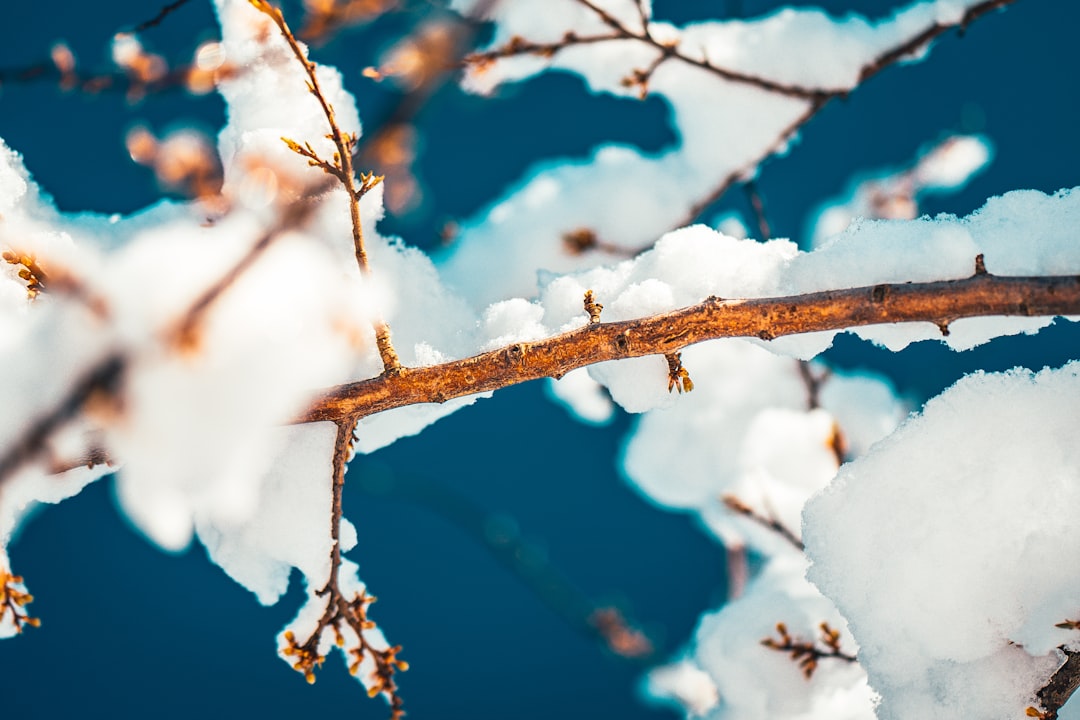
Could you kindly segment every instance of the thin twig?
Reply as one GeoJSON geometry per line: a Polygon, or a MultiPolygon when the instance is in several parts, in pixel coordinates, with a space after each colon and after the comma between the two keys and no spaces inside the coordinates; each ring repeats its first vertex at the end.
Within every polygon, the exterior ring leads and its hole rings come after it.
{"type": "Polygon", "coordinates": [[[658,41],[649,33],[638,34],[629,29],[616,18],[589,0],[576,0],[582,5],[590,9],[622,39],[635,40],[646,43],[657,50],[666,58],[671,58],[704,70],[729,81],[753,86],[772,93],[805,100],[816,100],[826,95],[846,93],[847,89],[826,89],[810,88],[776,81],[763,77],[735,71],[713,64],[707,59],[699,59],[680,52],[676,46],[658,41]]]}
{"type": "Polygon", "coordinates": [[[811,678],[818,667],[820,659],[836,659],[851,663],[857,662],[857,658],[841,649],[839,631],[833,628],[826,622],[819,623],[820,637],[813,641],[800,640],[790,635],[787,627],[782,621],[775,625],[778,638],[766,638],[761,641],[762,645],[771,649],[789,653],[792,660],[798,664],[807,680],[811,678]]]}
{"type": "Polygon", "coordinates": [[[229,288],[280,238],[303,223],[315,208],[315,203],[303,200],[288,205],[285,209],[281,221],[269,229],[225,272],[190,305],[170,334],[173,341],[181,347],[191,348],[198,345],[197,334],[208,312],[229,288]]]}
{"type": "Polygon", "coordinates": [[[774,517],[769,517],[762,515],[738,498],[732,495],[725,495],[722,500],[726,507],[735,512],[776,533],[802,553],[806,547],[796,533],[774,517]]]}
{"type": "Polygon", "coordinates": [[[808,102],[806,111],[780,133],[777,139],[755,158],[725,176],[714,188],[693,204],[690,212],[677,226],[690,225],[737,181],[745,177],[765,159],[779,151],[797,131],[832,100],[846,97],[863,82],[904,58],[911,56],[952,28],[964,29],[981,16],[1010,4],[1016,0],[986,0],[969,8],[956,23],[935,23],[913,37],[886,50],[861,68],[857,80],[851,87],[815,88],[789,84],[750,74],[729,70],[704,59],[695,58],[684,53],[675,45],[657,40],[649,33],[647,23],[640,34],[632,30],[590,0],[576,0],[583,6],[595,13],[613,32],[585,37],[569,32],[558,42],[536,43],[515,35],[504,46],[466,56],[465,63],[481,69],[501,58],[528,54],[549,57],[567,48],[578,45],[614,41],[637,41],[652,46],[660,54],[645,70],[632,70],[623,83],[626,87],[637,87],[641,96],[647,93],[649,80],[657,68],[668,60],[683,62],[711,73],[727,81],[753,86],[765,91],[808,102]]]}
{"type": "Polygon", "coordinates": [[[7,481],[15,472],[34,459],[44,450],[50,438],[80,412],[91,398],[101,393],[113,395],[120,384],[129,359],[120,354],[112,354],[101,361],[80,378],[56,406],[33,422],[9,447],[0,457],[0,485],[7,481]]]}
{"type": "Polygon", "coordinates": [[[678,223],[677,227],[693,224],[706,209],[722,197],[739,178],[745,177],[764,160],[780,151],[797,131],[834,99],[845,98],[860,85],[886,68],[922,49],[942,34],[957,27],[964,31],[968,25],[984,15],[1012,4],[1016,0],[985,0],[977,5],[970,7],[957,23],[936,23],[912,38],[886,51],[862,68],[857,81],[851,88],[825,92],[812,100],[806,111],[779,134],[777,140],[754,159],[729,174],[719,182],[715,188],[694,204],[686,217],[678,223]]]}
{"type": "MultiPolygon", "coordinates": [[[[352,156],[357,143],[357,136],[344,134],[338,124],[333,107],[322,91],[317,75],[315,63],[309,60],[285,20],[281,11],[266,0],[249,0],[255,8],[270,18],[278,28],[298,62],[302,65],[308,78],[308,89],[319,103],[330,129],[329,137],[337,148],[333,164],[341,171],[334,174],[341,182],[346,191],[349,207],[353,241],[356,260],[361,273],[365,278],[370,276],[371,271],[365,247],[359,205],[360,197],[381,180],[367,174],[358,186],[356,182],[352,156]]],[[[385,374],[392,375],[401,371],[402,367],[392,343],[389,325],[382,318],[373,322],[378,350],[382,360],[385,374]]]]}
{"type": "Polygon", "coordinates": [[[581,328],[533,343],[517,343],[475,356],[428,367],[408,369],[394,377],[378,377],[329,389],[298,421],[336,420],[356,414],[365,416],[388,409],[421,403],[440,403],[458,397],[495,390],[542,377],[561,377],[574,369],[599,362],[651,355],[666,355],[706,340],[731,337],[755,337],[767,340],[787,335],[821,331],[839,331],[867,325],[909,322],[931,322],[947,330],[949,323],[961,318],[995,316],[1051,316],[1080,314],[1080,276],[1036,277],[1008,277],[984,274],[964,279],[919,283],[886,284],[812,293],[793,297],[728,300],[712,297],[696,305],[666,313],[628,321],[589,324],[581,328]]]}
{"type": "Polygon", "coordinates": [[[176,0],[164,6],[154,17],[135,26],[132,31],[135,32],[141,32],[157,26],[170,14],[184,6],[190,0],[176,0]]]}
{"type": "MultiPolygon", "coordinates": [[[[810,104],[803,113],[780,132],[774,142],[745,164],[731,171],[710,191],[703,197],[692,204],[688,213],[674,224],[673,228],[688,226],[694,224],[706,210],[723,197],[732,186],[753,172],[764,160],[781,151],[800,128],[808,122],[825,104],[810,104]]],[[[636,254],[646,251],[652,247],[651,243],[637,249],[636,254]]]]}
{"type": "Polygon", "coordinates": [[[385,694],[391,706],[390,720],[399,720],[404,715],[403,702],[396,685],[395,674],[408,668],[408,664],[398,658],[401,646],[376,649],[365,635],[376,626],[367,617],[367,609],[376,599],[365,592],[348,598],[341,590],[339,575],[341,566],[340,529],[345,469],[352,451],[353,434],[356,427],[356,418],[345,418],[337,423],[337,432],[334,449],[331,518],[331,570],[326,585],[315,594],[326,599],[326,607],[311,634],[303,640],[298,640],[290,630],[283,635],[288,645],[282,652],[292,660],[294,669],[304,674],[308,682],[314,682],[316,668],[322,665],[326,657],[318,652],[323,635],[330,630],[334,633],[338,647],[353,657],[349,669],[351,674],[358,673],[364,661],[370,659],[374,667],[368,681],[368,695],[385,694]],[[346,648],[345,629],[351,630],[357,639],[356,647],[346,648]]]}
{"type": "Polygon", "coordinates": [[[814,373],[811,363],[809,361],[799,360],[797,364],[798,371],[806,389],[807,395],[807,410],[813,410],[821,407],[820,400],[820,393],[822,385],[831,377],[832,373],[831,369],[825,367],[820,374],[814,373]]]}
{"type": "MultiPolygon", "coordinates": [[[[76,71],[62,72],[49,60],[18,67],[0,69],[0,87],[7,85],[23,85],[35,82],[47,82],[55,84],[65,91],[76,91],[86,95],[101,95],[113,92],[121,92],[129,97],[140,98],[150,95],[161,95],[175,91],[193,92],[193,78],[203,78],[207,73],[194,66],[177,66],[150,82],[143,81],[127,72],[107,72],[86,74],[76,71]]],[[[214,73],[217,79],[236,76],[241,73],[234,66],[223,66],[214,73]]],[[[198,92],[203,93],[208,91],[203,85],[198,92]]]]}
{"type": "Polygon", "coordinates": [[[764,241],[769,240],[772,236],[772,231],[767,216],[763,198],[757,186],[757,182],[751,179],[744,182],[743,186],[752,209],[758,226],[758,230],[760,235],[759,240],[764,241]]]}

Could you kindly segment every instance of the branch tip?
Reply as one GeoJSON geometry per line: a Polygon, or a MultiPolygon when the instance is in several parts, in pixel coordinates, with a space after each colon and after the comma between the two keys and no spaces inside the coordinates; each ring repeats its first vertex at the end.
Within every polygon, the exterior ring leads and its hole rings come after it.
{"type": "Polygon", "coordinates": [[[768,637],[760,641],[762,646],[775,650],[789,653],[792,660],[798,664],[806,679],[810,680],[818,668],[820,660],[829,658],[842,660],[849,663],[857,662],[856,657],[843,651],[841,647],[840,632],[824,621],[818,625],[819,635],[815,641],[806,641],[797,639],[791,635],[785,623],[779,621],[774,628],[778,638],[768,637]]]}
{"type": "Polygon", "coordinates": [[[595,301],[594,291],[590,289],[584,293],[584,310],[589,316],[591,325],[601,321],[601,313],[603,309],[603,305],[595,301]]]}
{"type": "Polygon", "coordinates": [[[37,628],[41,625],[40,619],[29,615],[25,607],[34,601],[34,597],[26,589],[23,577],[19,575],[15,575],[0,567],[0,622],[6,622],[9,616],[16,634],[21,634],[26,626],[37,628]]]}
{"type": "MultiPolygon", "coordinates": [[[[266,0],[248,0],[255,8],[269,17],[275,23],[296,59],[302,66],[307,74],[306,87],[318,102],[329,127],[326,137],[334,143],[336,150],[333,164],[319,158],[308,142],[303,146],[292,140],[281,138],[294,151],[309,159],[309,164],[319,167],[339,180],[346,191],[349,205],[354,251],[361,275],[367,277],[371,272],[365,247],[359,203],[361,197],[381,182],[382,178],[371,173],[361,173],[358,187],[351,155],[359,136],[355,133],[344,133],[338,124],[333,106],[323,92],[318,79],[315,63],[309,60],[286,21],[281,11],[266,0]]],[[[378,350],[387,373],[392,374],[401,368],[400,362],[391,342],[389,326],[381,319],[374,322],[378,350]]]]}
{"type": "Polygon", "coordinates": [[[684,392],[690,392],[694,389],[694,385],[687,370],[683,366],[681,360],[681,352],[665,353],[665,358],[668,364],[668,392],[670,393],[673,389],[677,389],[680,394],[684,392]]]}

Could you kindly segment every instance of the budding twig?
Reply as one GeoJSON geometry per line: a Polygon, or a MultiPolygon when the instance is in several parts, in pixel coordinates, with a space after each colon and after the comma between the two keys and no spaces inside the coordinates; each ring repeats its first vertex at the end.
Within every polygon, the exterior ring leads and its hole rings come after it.
{"type": "Polygon", "coordinates": [[[601,313],[603,309],[603,305],[595,301],[595,296],[593,290],[589,289],[584,293],[584,310],[589,316],[591,324],[599,323],[601,319],[601,313]]]}
{"type": "Polygon", "coordinates": [[[33,596],[26,591],[23,578],[12,574],[0,566],[0,622],[5,621],[9,616],[16,633],[21,633],[26,626],[35,627],[40,627],[40,619],[29,615],[25,607],[33,601],[33,596]]]}
{"type": "Polygon", "coordinates": [[[367,680],[369,697],[384,693],[391,706],[390,720],[399,720],[404,715],[403,702],[395,681],[395,672],[408,670],[408,664],[397,657],[401,650],[400,645],[381,649],[374,647],[366,634],[375,628],[375,624],[367,618],[368,607],[377,599],[364,591],[349,598],[341,590],[339,576],[341,565],[340,530],[345,469],[352,451],[353,434],[356,427],[356,418],[347,418],[337,423],[337,434],[334,448],[331,525],[331,571],[326,585],[315,593],[326,600],[326,607],[311,634],[303,640],[298,640],[292,631],[286,631],[283,636],[287,646],[282,651],[292,662],[294,670],[301,672],[309,683],[315,683],[315,670],[323,664],[325,657],[318,650],[324,633],[332,632],[337,646],[350,655],[349,672],[356,675],[365,660],[370,659],[374,668],[367,680]],[[346,630],[356,637],[355,646],[345,649],[346,641],[346,630]]]}
{"type": "Polygon", "coordinates": [[[734,495],[724,495],[722,500],[726,507],[732,511],[747,518],[776,533],[802,553],[806,547],[796,533],[774,517],[762,515],[734,495]]]}
{"type": "Polygon", "coordinates": [[[681,360],[681,353],[677,352],[664,354],[668,365],[668,393],[677,388],[680,393],[693,391],[694,385],[688,372],[683,366],[681,360]]]}
{"type": "Polygon", "coordinates": [[[817,669],[821,659],[835,658],[850,663],[858,662],[854,655],[843,652],[840,646],[840,633],[826,622],[819,624],[820,637],[812,642],[800,640],[791,636],[784,622],[780,622],[775,625],[778,638],[766,638],[761,641],[762,645],[771,649],[789,653],[792,660],[798,663],[808,681],[817,669]]]}
{"type": "MultiPolygon", "coordinates": [[[[317,76],[315,63],[309,60],[285,20],[281,11],[266,0],[248,0],[255,8],[270,18],[278,28],[298,62],[302,65],[308,78],[308,89],[319,103],[330,129],[328,137],[334,144],[336,151],[332,164],[318,158],[312,150],[309,154],[295,141],[282,138],[289,147],[325,170],[329,167],[334,168],[328,172],[340,181],[346,191],[349,207],[355,256],[362,276],[369,277],[371,272],[364,241],[359,201],[364,194],[380,182],[382,178],[369,174],[362,177],[359,186],[356,181],[352,158],[358,139],[356,135],[345,135],[338,124],[335,112],[322,90],[317,76]]],[[[402,367],[392,343],[389,324],[379,318],[374,323],[377,348],[383,363],[385,374],[392,375],[401,371],[402,367]]]]}

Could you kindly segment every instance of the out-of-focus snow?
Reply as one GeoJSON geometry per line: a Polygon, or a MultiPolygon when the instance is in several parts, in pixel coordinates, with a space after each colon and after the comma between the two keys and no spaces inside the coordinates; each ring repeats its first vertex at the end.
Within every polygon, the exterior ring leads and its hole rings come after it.
{"type": "MultiPolygon", "coordinates": [[[[337,429],[333,422],[278,428],[267,454],[271,462],[269,469],[259,480],[254,511],[242,520],[199,517],[196,524],[199,537],[207,549],[210,558],[238,582],[254,593],[263,604],[274,604],[287,589],[291,568],[298,567],[311,587],[320,588],[329,580],[332,544],[330,523],[332,494],[332,458],[337,429]]],[[[355,545],[355,532],[353,528],[351,544],[355,545]]]]}
{"type": "MultiPolygon", "coordinates": [[[[463,222],[459,240],[440,265],[448,284],[479,307],[512,296],[532,296],[537,268],[563,273],[609,262],[605,252],[566,253],[561,236],[587,227],[608,245],[634,251],[652,244],[661,234],[693,220],[692,212],[722,184],[752,176],[761,158],[786,149],[791,131],[810,110],[810,101],[727,79],[684,60],[673,58],[662,62],[650,76],[647,90],[670,104],[672,126],[680,135],[678,146],[653,156],[631,147],[608,144],[583,161],[549,161],[535,167],[493,205],[463,222]]],[[[977,0],[941,0],[914,3],[874,22],[854,14],[834,19],[818,9],[785,8],[757,19],[701,22],[678,28],[662,22],[648,22],[649,31],[658,42],[672,44],[687,58],[782,84],[812,90],[848,90],[856,85],[863,69],[888,50],[900,46],[934,24],[957,22],[977,0]]],[[[635,71],[650,68],[662,52],[647,41],[624,38],[576,45],[550,56],[522,55],[471,66],[463,81],[466,88],[484,94],[507,82],[521,80],[553,68],[581,74],[593,91],[634,97],[642,88],[629,80],[635,71]]],[[[613,31],[598,15],[576,0],[552,0],[543,3],[499,2],[488,10],[495,29],[489,48],[500,48],[516,37],[539,43],[558,43],[569,29],[579,37],[608,37],[613,31]]],[[[642,30],[635,1],[612,0],[599,4],[633,34],[642,30]]],[[[464,13],[474,8],[475,0],[458,0],[451,5],[464,13]]]]}
{"type": "Polygon", "coordinates": [[[828,201],[815,212],[808,235],[812,247],[821,246],[830,238],[844,231],[857,219],[913,219],[921,214],[920,203],[925,196],[961,190],[971,179],[988,165],[993,155],[993,147],[987,137],[956,135],[948,138],[920,151],[918,160],[910,167],[899,170],[877,172],[855,179],[842,198],[828,201]]]}

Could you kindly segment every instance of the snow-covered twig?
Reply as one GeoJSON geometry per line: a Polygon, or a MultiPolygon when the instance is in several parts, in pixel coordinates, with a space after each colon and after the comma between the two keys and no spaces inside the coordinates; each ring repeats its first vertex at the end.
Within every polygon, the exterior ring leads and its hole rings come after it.
{"type": "MultiPolygon", "coordinates": [[[[347,193],[356,261],[363,276],[370,276],[371,270],[365,246],[358,200],[383,179],[371,173],[361,175],[359,185],[356,181],[352,157],[359,138],[355,135],[345,135],[338,124],[333,107],[322,90],[316,72],[316,64],[310,61],[286,22],[281,11],[265,0],[250,0],[251,4],[275,23],[295,57],[306,71],[309,92],[317,99],[329,125],[329,137],[337,148],[332,164],[337,171],[330,173],[342,183],[347,193]]],[[[377,319],[374,323],[376,342],[386,375],[391,375],[401,371],[401,363],[393,346],[389,324],[384,319],[377,319]]],[[[303,148],[292,139],[282,138],[290,148],[302,155],[303,148]]],[[[308,158],[320,167],[326,168],[329,164],[317,158],[308,158]]]]}

